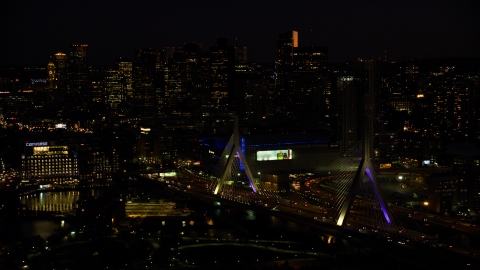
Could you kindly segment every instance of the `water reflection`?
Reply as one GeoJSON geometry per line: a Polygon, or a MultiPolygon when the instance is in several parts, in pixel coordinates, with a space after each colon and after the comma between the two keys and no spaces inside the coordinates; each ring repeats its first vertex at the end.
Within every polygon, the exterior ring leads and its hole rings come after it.
{"type": "Polygon", "coordinates": [[[245,220],[254,220],[256,219],[256,215],[254,211],[252,210],[246,210],[245,213],[246,215],[244,217],[245,220]]]}
{"type": "Polygon", "coordinates": [[[26,209],[40,211],[50,211],[67,210],[71,210],[76,206],[76,202],[86,197],[92,197],[96,198],[102,196],[102,190],[96,189],[92,189],[87,192],[75,191],[77,190],[70,191],[40,192],[32,194],[20,196],[20,202],[26,209]]]}
{"type": "MultiPolygon", "coordinates": [[[[70,191],[40,192],[27,195],[23,195],[19,197],[20,202],[24,210],[45,211],[71,211],[76,207],[77,201],[85,197],[92,197],[96,198],[102,196],[102,190],[95,189],[84,192],[74,190],[70,191]]],[[[23,238],[27,238],[39,235],[40,236],[45,239],[49,236],[62,230],[69,228],[69,224],[66,223],[65,220],[24,220],[20,222],[19,233],[23,238]]]]}
{"type": "Polygon", "coordinates": [[[36,221],[25,221],[20,223],[20,229],[22,233],[22,237],[27,238],[33,237],[38,235],[45,239],[52,234],[57,233],[60,227],[60,223],[49,220],[38,220],[36,221]]]}
{"type": "MultiPolygon", "coordinates": [[[[174,221],[168,218],[151,225],[158,230],[159,227],[167,230],[172,227],[180,228],[185,232],[185,236],[196,237],[221,238],[228,239],[234,236],[240,238],[256,238],[255,235],[260,235],[261,238],[268,238],[275,239],[280,237],[280,232],[285,237],[300,237],[303,239],[309,239],[313,234],[318,238],[319,233],[316,230],[304,225],[270,215],[261,214],[253,210],[234,207],[215,208],[207,207],[197,207],[194,212],[203,213],[192,219],[174,221]]],[[[35,194],[20,196],[20,202],[25,208],[39,211],[51,209],[59,208],[63,209],[67,206],[75,206],[77,201],[87,197],[100,197],[103,190],[93,189],[84,192],[76,191],[40,192],[35,194]]],[[[25,235],[40,235],[45,238],[60,228],[60,222],[37,220],[22,223],[22,230],[25,235]]],[[[333,241],[327,236],[323,241],[328,242],[333,241]]],[[[142,228],[146,225],[142,223],[142,228]]]]}
{"type": "Polygon", "coordinates": [[[66,204],[71,204],[79,200],[80,195],[80,191],[69,191],[67,192],[41,192],[37,194],[28,195],[20,197],[20,203],[29,207],[33,208],[37,206],[55,205],[66,204]]]}

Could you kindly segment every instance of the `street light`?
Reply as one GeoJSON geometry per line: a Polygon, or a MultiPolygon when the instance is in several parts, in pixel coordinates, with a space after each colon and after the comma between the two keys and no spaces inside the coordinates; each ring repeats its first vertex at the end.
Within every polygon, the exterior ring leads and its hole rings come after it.
{"type": "MultiPolygon", "coordinates": [[[[428,213],[428,209],[429,203],[430,202],[426,201],[424,202],[423,203],[423,204],[425,208],[425,212],[428,213]]],[[[426,213],[425,216],[426,218],[426,213]]]]}

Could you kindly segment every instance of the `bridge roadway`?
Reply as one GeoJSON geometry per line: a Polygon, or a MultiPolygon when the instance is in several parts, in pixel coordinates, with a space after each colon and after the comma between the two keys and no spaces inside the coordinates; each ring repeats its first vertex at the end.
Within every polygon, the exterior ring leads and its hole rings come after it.
{"type": "Polygon", "coordinates": [[[368,227],[365,222],[371,222],[366,219],[356,220],[354,217],[349,226],[342,228],[335,225],[331,217],[321,218],[318,206],[298,204],[290,205],[284,202],[270,198],[266,195],[247,193],[240,197],[236,196],[226,199],[221,196],[212,194],[212,190],[208,188],[210,180],[194,175],[185,170],[178,170],[177,178],[168,180],[150,179],[163,187],[171,190],[178,195],[206,202],[212,205],[217,201],[224,205],[254,210],[264,214],[272,215],[294,221],[320,230],[339,239],[346,239],[357,246],[359,250],[374,250],[381,253],[386,257],[391,257],[395,260],[407,261],[416,269],[431,269],[435,267],[441,269],[480,269],[480,260],[476,257],[468,255],[470,253],[464,251],[438,247],[433,247],[417,241],[412,241],[406,244],[398,239],[392,234],[382,232],[382,227],[360,232],[358,228],[368,227]],[[249,204],[250,202],[262,200],[262,204],[258,203],[249,204]],[[266,208],[264,202],[268,202],[266,208]]]}
{"type": "MultiPolygon", "coordinates": [[[[360,229],[364,231],[366,227],[370,231],[375,231],[382,230],[391,234],[398,234],[398,231],[406,232],[399,235],[400,240],[407,241],[411,240],[423,242],[428,239],[434,242],[433,236],[429,236],[425,228],[432,224],[441,226],[469,234],[480,238],[480,227],[471,227],[467,224],[463,222],[457,222],[454,218],[434,215],[422,212],[417,213],[414,209],[393,205],[391,211],[397,221],[399,226],[395,226],[379,228],[381,222],[377,220],[373,220],[368,214],[372,209],[379,206],[374,202],[366,200],[356,200],[352,208],[347,228],[356,231],[360,229]]],[[[232,195],[227,194],[223,196],[239,203],[250,204],[256,201],[261,203],[256,204],[257,208],[262,207],[284,213],[290,213],[305,218],[310,219],[328,226],[337,227],[333,218],[331,205],[334,199],[333,196],[324,190],[319,190],[319,185],[309,185],[309,182],[316,181],[316,179],[309,179],[309,181],[301,184],[298,191],[288,194],[289,199],[282,198],[279,194],[272,191],[262,191],[263,195],[258,194],[254,195],[249,190],[234,190],[232,195]]],[[[211,193],[211,191],[206,189],[207,185],[205,179],[199,178],[186,171],[179,171],[179,181],[175,184],[176,188],[203,193],[211,193]]]]}
{"type": "MultiPolygon", "coordinates": [[[[395,218],[405,221],[406,220],[417,220],[422,222],[422,226],[436,225],[456,231],[468,234],[476,237],[480,237],[480,227],[476,224],[458,220],[456,217],[432,214],[428,212],[391,204],[390,209],[395,218]]],[[[302,191],[307,193],[321,201],[326,201],[330,198],[328,196],[329,192],[325,190],[317,183],[321,182],[321,179],[310,179],[301,186],[302,191]]],[[[363,200],[356,200],[352,208],[351,217],[358,218],[366,218],[366,209],[377,205],[373,201],[363,200]]],[[[402,181],[387,184],[391,186],[402,183],[402,181]]],[[[416,192],[414,188],[410,193],[416,192]]],[[[421,172],[426,173],[423,169],[421,172]]],[[[408,188],[401,190],[404,191],[408,189],[408,188]]],[[[384,174],[382,177],[386,177],[384,174]]]]}

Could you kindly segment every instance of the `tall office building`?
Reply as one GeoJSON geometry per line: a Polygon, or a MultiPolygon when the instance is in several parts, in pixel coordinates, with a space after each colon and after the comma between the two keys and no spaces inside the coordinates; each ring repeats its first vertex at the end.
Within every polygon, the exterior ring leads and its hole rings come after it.
{"type": "Polygon", "coordinates": [[[242,125],[256,123],[260,122],[266,111],[266,106],[268,91],[268,84],[265,75],[265,68],[262,64],[248,63],[237,63],[235,69],[235,96],[237,108],[236,113],[239,117],[239,123],[242,125]]]}
{"type": "Polygon", "coordinates": [[[117,111],[118,115],[122,116],[128,114],[128,106],[130,100],[131,102],[133,95],[133,64],[131,59],[118,58],[116,64],[117,71],[119,77],[121,81],[123,94],[122,99],[120,102],[122,105],[117,111]]]}
{"type": "Polygon", "coordinates": [[[71,105],[76,106],[81,106],[81,104],[87,103],[90,99],[89,79],[88,54],[88,44],[71,44],[70,48],[68,69],[68,86],[67,95],[64,100],[71,105]]]}
{"type": "Polygon", "coordinates": [[[275,75],[275,90],[277,113],[289,118],[300,119],[307,121],[316,122],[321,121],[326,122],[324,118],[330,114],[332,99],[331,83],[327,78],[328,49],[325,47],[309,46],[311,47],[299,47],[298,31],[290,31],[279,34],[275,75]]]}
{"type": "Polygon", "coordinates": [[[217,38],[217,45],[209,47],[209,59],[205,58],[203,59],[208,62],[201,70],[201,75],[208,75],[209,87],[207,91],[209,95],[202,108],[202,115],[206,127],[210,128],[210,132],[217,133],[220,129],[229,128],[231,124],[233,113],[236,109],[236,103],[234,91],[235,59],[235,45],[228,45],[228,38],[217,38]]]}
{"type": "Polygon", "coordinates": [[[105,94],[104,92],[105,100],[105,104],[110,113],[117,114],[117,112],[120,108],[122,101],[124,100],[125,92],[122,75],[120,74],[118,70],[111,69],[111,70],[106,71],[106,75],[104,79],[104,84],[105,94]]]}
{"type": "Polygon", "coordinates": [[[133,81],[132,70],[132,60],[130,59],[119,58],[116,62],[116,66],[120,76],[121,76],[125,95],[125,97],[131,97],[133,94],[133,90],[132,85],[133,81]]]}
{"type": "Polygon", "coordinates": [[[231,45],[228,45],[228,38],[217,38],[217,46],[210,46],[210,57],[211,89],[210,87],[211,95],[211,107],[213,107],[215,111],[225,111],[234,109],[234,84],[235,62],[235,47],[231,45]]]}
{"type": "Polygon", "coordinates": [[[236,46],[235,49],[235,60],[236,64],[242,64],[247,63],[247,47],[245,46],[236,46]]]}
{"type": "Polygon", "coordinates": [[[432,142],[432,148],[440,148],[454,141],[473,141],[478,134],[474,133],[475,123],[475,115],[478,114],[478,106],[475,106],[475,101],[478,100],[478,93],[475,93],[475,79],[470,76],[461,76],[454,67],[439,68],[439,69],[432,73],[425,88],[425,94],[429,104],[428,111],[425,121],[425,128],[429,138],[432,142]]]}
{"type": "Polygon", "coordinates": [[[204,83],[209,82],[207,77],[205,81],[201,76],[201,64],[202,49],[201,44],[194,43],[184,44],[183,50],[178,50],[174,52],[168,63],[164,68],[165,94],[165,112],[167,116],[179,116],[190,117],[193,113],[198,111],[202,103],[202,95],[204,87],[204,83]]]}
{"type": "Polygon", "coordinates": [[[67,63],[67,55],[63,53],[59,52],[51,56],[49,63],[47,65],[47,73],[46,87],[49,94],[50,101],[51,103],[47,106],[51,109],[61,106],[62,102],[62,95],[66,95],[66,91],[68,82],[67,80],[68,76],[67,63]]]}
{"type": "Polygon", "coordinates": [[[338,77],[337,82],[338,113],[339,143],[341,153],[344,153],[361,141],[363,142],[363,148],[367,159],[374,157],[373,141],[375,132],[374,120],[375,112],[375,61],[363,61],[352,64],[354,65],[341,76],[338,77]]]}
{"type": "Polygon", "coordinates": [[[51,58],[49,62],[47,65],[47,77],[46,81],[47,85],[46,84],[48,92],[52,92],[56,90],[58,86],[57,85],[57,81],[55,64],[51,58]]]}
{"type": "Polygon", "coordinates": [[[162,107],[164,96],[164,90],[162,76],[162,53],[151,48],[137,51],[135,60],[134,60],[132,68],[132,96],[131,103],[132,113],[134,117],[147,118],[151,118],[156,117],[159,111],[162,111],[161,105],[162,107]]]}
{"type": "Polygon", "coordinates": [[[165,101],[164,112],[167,117],[177,117],[186,114],[190,109],[188,97],[191,93],[191,80],[186,79],[191,75],[191,70],[187,70],[187,64],[186,53],[182,51],[175,51],[167,64],[164,68],[165,94],[165,101]]]}
{"type": "Polygon", "coordinates": [[[107,75],[110,70],[109,68],[98,66],[90,67],[89,70],[90,96],[90,108],[96,112],[103,114],[103,110],[105,109],[106,91],[105,86],[105,80],[108,75],[107,75]]]}
{"type": "Polygon", "coordinates": [[[57,87],[60,91],[64,92],[66,90],[67,86],[68,71],[67,69],[68,63],[67,56],[65,53],[59,52],[55,54],[54,54],[52,59],[55,67],[55,75],[57,83],[57,87]]]}
{"type": "Polygon", "coordinates": [[[357,92],[355,89],[354,81],[354,77],[350,75],[351,76],[339,76],[337,80],[337,85],[338,103],[340,115],[339,127],[339,145],[342,153],[344,153],[358,142],[358,120],[355,113],[353,113],[357,111],[357,92]]]}
{"type": "Polygon", "coordinates": [[[97,67],[90,68],[90,73],[91,101],[94,106],[92,109],[99,113],[103,113],[106,108],[106,112],[112,115],[118,115],[121,109],[128,109],[121,105],[125,103],[127,93],[131,88],[132,84],[131,67],[131,62],[117,62],[117,68],[97,67]]]}
{"type": "Polygon", "coordinates": [[[166,47],[163,52],[162,59],[163,62],[165,63],[169,63],[170,59],[172,59],[175,51],[175,47],[166,47]]]}
{"type": "Polygon", "coordinates": [[[69,92],[73,94],[81,93],[85,91],[87,87],[88,83],[88,44],[71,44],[70,49],[68,68],[69,92]]]}
{"type": "Polygon", "coordinates": [[[292,77],[291,79],[292,71],[291,69],[293,64],[293,49],[298,47],[298,31],[290,31],[279,34],[279,37],[277,47],[277,54],[275,76],[276,91],[276,95],[281,103],[290,101],[283,95],[283,91],[287,88],[292,84],[292,77]]]}
{"type": "Polygon", "coordinates": [[[330,114],[332,98],[332,93],[327,76],[327,69],[328,49],[324,47],[297,47],[293,49],[292,70],[291,78],[293,83],[284,89],[284,94],[291,103],[285,105],[285,111],[293,114],[295,118],[304,119],[317,122],[321,120],[325,121],[325,116],[330,114]]]}
{"type": "Polygon", "coordinates": [[[199,71],[201,64],[201,57],[203,53],[202,50],[202,45],[197,43],[189,43],[185,44],[183,50],[185,54],[186,68],[186,75],[189,86],[190,84],[194,88],[202,87],[202,78],[199,71]]]}

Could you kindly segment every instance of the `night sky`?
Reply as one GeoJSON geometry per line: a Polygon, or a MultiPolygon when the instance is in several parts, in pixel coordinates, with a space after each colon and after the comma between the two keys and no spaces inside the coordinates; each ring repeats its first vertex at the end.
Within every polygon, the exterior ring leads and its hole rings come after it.
{"type": "Polygon", "coordinates": [[[46,65],[50,55],[60,51],[67,53],[70,43],[89,43],[90,64],[113,64],[117,57],[133,57],[135,51],[147,47],[159,49],[169,46],[181,47],[184,43],[195,42],[203,44],[203,50],[208,52],[208,46],[216,43],[216,37],[229,37],[229,43],[248,46],[248,61],[265,62],[274,62],[278,33],[290,30],[299,30],[299,46],[325,46],[329,48],[329,62],[345,62],[360,58],[382,58],[386,49],[388,60],[405,60],[413,57],[428,58],[468,56],[480,58],[480,1],[454,0],[414,0],[393,1],[331,0],[301,1],[271,0],[213,1],[209,0],[131,1],[104,1],[100,0],[66,1],[33,1],[17,0],[12,1],[0,1],[0,65],[46,65]]]}

